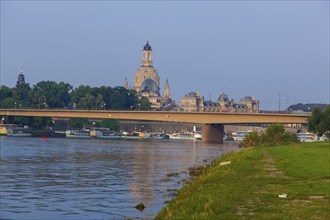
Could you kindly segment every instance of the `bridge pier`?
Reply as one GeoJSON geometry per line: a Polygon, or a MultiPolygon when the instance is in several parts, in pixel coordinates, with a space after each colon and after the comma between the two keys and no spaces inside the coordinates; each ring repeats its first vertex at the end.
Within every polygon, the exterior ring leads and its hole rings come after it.
{"type": "Polygon", "coordinates": [[[202,127],[202,140],[203,142],[212,143],[218,143],[223,144],[224,128],[225,127],[221,124],[204,124],[202,127]]]}

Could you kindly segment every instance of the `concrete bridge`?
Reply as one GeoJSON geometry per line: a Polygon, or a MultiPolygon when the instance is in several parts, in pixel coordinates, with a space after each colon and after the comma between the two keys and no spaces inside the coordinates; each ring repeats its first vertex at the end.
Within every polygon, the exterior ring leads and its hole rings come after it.
{"type": "Polygon", "coordinates": [[[97,110],[62,110],[50,109],[52,110],[44,109],[43,110],[37,109],[0,109],[0,116],[29,116],[38,117],[73,118],[105,119],[137,120],[156,121],[181,122],[196,123],[203,124],[202,128],[203,136],[203,141],[208,142],[213,142],[222,143],[223,133],[225,124],[269,124],[273,123],[296,124],[306,124],[309,114],[286,114],[252,113],[230,113],[208,112],[184,112],[152,111],[119,111],[97,110]]]}

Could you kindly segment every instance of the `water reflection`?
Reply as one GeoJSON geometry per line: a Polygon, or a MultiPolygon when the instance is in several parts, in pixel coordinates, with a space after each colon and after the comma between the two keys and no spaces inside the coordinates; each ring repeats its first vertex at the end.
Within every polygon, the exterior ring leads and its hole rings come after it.
{"type": "Polygon", "coordinates": [[[186,174],[189,167],[209,163],[223,153],[237,149],[237,143],[227,143],[223,145],[209,145],[199,142],[141,141],[75,140],[61,139],[49,139],[45,141],[35,138],[13,138],[1,137],[1,183],[0,198],[1,218],[26,219],[107,219],[111,217],[139,217],[154,216],[164,205],[164,201],[172,199],[172,192],[182,186],[182,179],[186,178],[186,174]],[[142,213],[133,207],[142,201],[147,207],[142,213]],[[178,175],[168,175],[172,173],[178,173],[178,175]]]}

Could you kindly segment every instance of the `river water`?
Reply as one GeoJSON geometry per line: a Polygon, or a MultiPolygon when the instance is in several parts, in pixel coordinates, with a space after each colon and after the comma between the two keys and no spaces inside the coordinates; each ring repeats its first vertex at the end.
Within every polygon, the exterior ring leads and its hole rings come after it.
{"type": "Polygon", "coordinates": [[[216,144],[205,144],[201,142],[164,140],[160,141],[140,140],[85,140],[58,138],[49,138],[45,140],[38,138],[19,138],[1,137],[0,204],[0,219],[123,219],[130,218],[137,219],[152,218],[167,204],[163,203],[174,198],[173,192],[182,187],[185,179],[189,177],[187,173],[189,167],[209,164],[213,160],[225,153],[239,149],[236,142],[226,142],[222,145],[216,144]],[[146,207],[142,212],[133,207],[142,202],[146,207]]]}

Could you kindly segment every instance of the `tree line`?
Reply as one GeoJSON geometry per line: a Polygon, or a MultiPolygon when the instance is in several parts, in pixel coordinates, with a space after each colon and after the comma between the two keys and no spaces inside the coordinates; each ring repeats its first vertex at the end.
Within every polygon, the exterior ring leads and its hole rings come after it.
{"type": "Polygon", "coordinates": [[[1,108],[27,108],[44,109],[49,108],[54,109],[58,108],[65,109],[95,109],[102,110],[100,109],[109,110],[150,110],[150,104],[147,98],[143,97],[139,99],[136,91],[127,89],[123,87],[108,87],[110,86],[93,87],[86,85],[80,85],[79,87],[75,88],[70,84],[62,82],[58,83],[53,81],[41,81],[31,87],[28,83],[18,83],[15,87],[11,88],[1,84],[0,91],[0,98],[1,108]]]}
{"type": "MultiPolygon", "coordinates": [[[[4,109],[18,109],[22,108],[45,109],[91,110],[151,110],[151,105],[146,97],[139,98],[135,90],[128,90],[123,87],[108,87],[110,86],[93,87],[86,85],[80,85],[79,87],[75,88],[70,84],[62,82],[58,83],[53,81],[41,81],[31,87],[28,83],[18,81],[15,87],[11,88],[1,84],[0,91],[0,107],[4,109]]],[[[34,129],[39,129],[53,126],[54,125],[50,117],[14,117],[14,123],[20,125],[27,125],[34,129]]],[[[86,119],[71,119],[69,122],[70,127],[77,128],[81,128],[86,125],[89,126],[89,121],[86,119]]],[[[96,125],[99,126],[108,127],[114,130],[118,130],[119,125],[117,121],[113,120],[103,120],[96,125]]]]}

